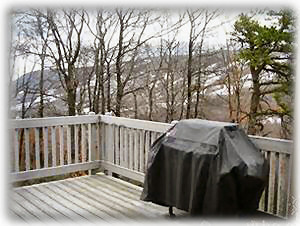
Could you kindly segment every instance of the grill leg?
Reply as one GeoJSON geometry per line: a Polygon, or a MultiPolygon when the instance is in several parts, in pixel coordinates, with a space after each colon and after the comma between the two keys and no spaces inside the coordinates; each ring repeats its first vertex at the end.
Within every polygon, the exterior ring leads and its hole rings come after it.
{"type": "Polygon", "coordinates": [[[169,213],[170,217],[175,217],[175,214],[173,212],[173,207],[171,205],[169,208],[169,213]]]}

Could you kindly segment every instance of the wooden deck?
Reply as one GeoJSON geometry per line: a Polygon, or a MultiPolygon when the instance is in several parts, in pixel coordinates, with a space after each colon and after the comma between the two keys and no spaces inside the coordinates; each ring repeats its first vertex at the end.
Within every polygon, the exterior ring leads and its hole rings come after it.
{"type": "MultiPolygon", "coordinates": [[[[96,222],[100,221],[111,222],[122,221],[126,220],[127,222],[148,219],[168,220],[168,208],[139,200],[142,188],[127,182],[100,173],[92,176],[86,176],[28,186],[16,188],[11,192],[9,209],[11,218],[15,220],[30,222],[41,221],[55,222],[68,221],[81,221],[96,222]]],[[[175,209],[175,214],[183,216],[188,214],[186,212],[175,209]]]]}
{"type": "MultiPolygon", "coordinates": [[[[172,124],[101,115],[89,114],[91,115],[60,117],[54,117],[34,119],[10,120],[11,147],[10,154],[10,183],[19,182],[47,177],[57,176],[80,171],[88,171],[90,176],[93,170],[105,172],[109,175],[116,174],[143,183],[148,161],[148,154],[153,143],[158,137],[170,128],[172,124]],[[71,138],[74,133],[74,140],[71,138]]],[[[168,215],[168,208],[146,203],[139,200],[142,188],[99,174],[89,177],[85,177],[20,188],[16,189],[12,195],[11,213],[16,219],[31,220],[47,219],[52,220],[68,219],[73,220],[82,219],[94,221],[102,219],[107,221],[114,220],[156,218],[165,219],[168,215]]],[[[251,140],[255,143],[268,162],[269,166],[269,180],[260,200],[259,211],[286,219],[290,218],[295,213],[294,200],[294,185],[293,154],[294,150],[293,141],[265,137],[249,136],[251,140]]]]}

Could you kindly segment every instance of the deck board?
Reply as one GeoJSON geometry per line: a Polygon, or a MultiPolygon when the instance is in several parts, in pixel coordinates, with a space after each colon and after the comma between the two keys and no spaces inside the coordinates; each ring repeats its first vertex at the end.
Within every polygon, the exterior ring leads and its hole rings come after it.
{"type": "MultiPolygon", "coordinates": [[[[51,222],[52,221],[70,221],[107,222],[119,221],[134,222],[143,219],[168,219],[168,208],[153,204],[154,203],[144,202],[140,200],[140,196],[142,188],[116,178],[99,173],[91,176],[85,176],[63,180],[21,187],[13,189],[11,196],[10,215],[14,220],[20,220],[28,222],[39,221],[51,222]]],[[[185,212],[176,209],[175,212],[179,215],[185,212]]]]}

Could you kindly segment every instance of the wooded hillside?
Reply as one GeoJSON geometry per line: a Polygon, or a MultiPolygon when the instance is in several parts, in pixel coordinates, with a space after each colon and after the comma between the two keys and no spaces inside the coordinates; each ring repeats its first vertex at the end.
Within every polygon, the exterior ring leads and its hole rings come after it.
{"type": "Polygon", "coordinates": [[[188,118],[198,118],[221,121],[234,121],[240,123],[249,134],[287,138],[292,138],[293,117],[294,47],[295,19],[292,11],[284,10],[256,10],[241,12],[233,21],[232,31],[225,37],[224,45],[210,45],[209,41],[225,23],[222,19],[227,12],[223,10],[191,9],[177,10],[123,9],[101,9],[96,10],[74,9],[28,9],[16,10],[11,13],[11,41],[10,45],[11,117],[19,118],[85,114],[91,111],[103,114],[107,112],[120,116],[166,122],[188,118]],[[186,40],[182,40],[180,33],[186,32],[186,40]]]}

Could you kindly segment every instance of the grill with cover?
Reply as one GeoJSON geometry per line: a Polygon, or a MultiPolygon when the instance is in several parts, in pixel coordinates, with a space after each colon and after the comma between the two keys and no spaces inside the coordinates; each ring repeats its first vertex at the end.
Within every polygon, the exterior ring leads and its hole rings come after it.
{"type": "Polygon", "coordinates": [[[268,178],[268,167],[267,162],[257,147],[251,141],[244,132],[237,124],[217,122],[195,119],[181,120],[174,126],[156,140],[152,146],[148,156],[147,171],[145,177],[144,188],[140,199],[165,206],[173,207],[190,212],[191,214],[220,215],[248,213],[254,212],[258,207],[260,198],[268,178]]]}

